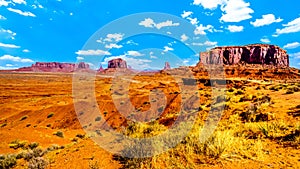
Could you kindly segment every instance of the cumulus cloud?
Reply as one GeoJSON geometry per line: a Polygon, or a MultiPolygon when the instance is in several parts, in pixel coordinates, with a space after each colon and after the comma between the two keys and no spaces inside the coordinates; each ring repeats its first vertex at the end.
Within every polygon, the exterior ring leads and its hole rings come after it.
{"type": "Polygon", "coordinates": [[[158,57],[154,55],[154,52],[150,52],[149,54],[151,59],[157,59],[158,57]]]}
{"type": "Polygon", "coordinates": [[[166,52],[170,51],[174,51],[174,49],[168,46],[164,46],[164,50],[162,51],[166,52]]]}
{"type": "Polygon", "coordinates": [[[295,58],[300,59],[300,52],[296,52],[298,53],[294,53],[290,54],[290,56],[295,58]]]}
{"type": "Polygon", "coordinates": [[[25,16],[36,17],[36,15],[30,12],[24,12],[18,9],[8,8],[6,9],[8,10],[15,13],[25,16]]]}
{"type": "Polygon", "coordinates": [[[0,15],[0,20],[6,20],[7,18],[2,15],[0,15]]]}
{"type": "Polygon", "coordinates": [[[16,33],[8,29],[5,29],[1,28],[0,31],[0,35],[1,33],[8,34],[8,38],[12,39],[16,39],[14,38],[16,35],[16,33]]]}
{"type": "Polygon", "coordinates": [[[111,55],[111,53],[107,51],[101,50],[80,50],[76,52],[77,55],[90,56],[105,55],[111,55]]]}
{"type": "Polygon", "coordinates": [[[84,58],[79,56],[75,58],[80,61],[80,60],[84,60],[84,58]]]}
{"type": "Polygon", "coordinates": [[[9,2],[5,0],[0,0],[0,7],[3,6],[8,6],[10,2],[9,2]]]}
{"type": "Polygon", "coordinates": [[[224,3],[224,0],[194,0],[193,4],[195,5],[199,5],[203,6],[203,8],[207,9],[211,9],[211,10],[216,8],[220,5],[224,3]]]}
{"type": "Polygon", "coordinates": [[[189,11],[183,11],[183,13],[181,15],[182,18],[186,18],[193,14],[193,12],[189,11]]]}
{"type": "Polygon", "coordinates": [[[220,21],[227,22],[238,22],[252,18],[251,14],[255,12],[249,7],[251,3],[247,3],[243,1],[245,0],[226,0],[228,1],[223,1],[225,2],[221,7],[221,9],[223,13],[221,19],[220,17],[220,21]]]}
{"type": "Polygon", "coordinates": [[[291,49],[298,48],[300,45],[300,43],[298,42],[292,42],[294,43],[289,43],[284,46],[283,48],[287,49],[291,49]]]}
{"type": "Polygon", "coordinates": [[[219,43],[217,42],[207,41],[203,43],[195,43],[195,42],[191,44],[194,46],[215,46],[219,43]]]}
{"type": "Polygon", "coordinates": [[[5,44],[0,42],[0,47],[11,48],[19,48],[21,47],[13,44],[5,44]]]}
{"type": "Polygon", "coordinates": [[[155,28],[160,29],[164,27],[180,26],[179,25],[181,24],[177,23],[173,23],[173,21],[169,20],[163,22],[157,23],[156,24],[154,20],[150,18],[146,18],[146,19],[140,22],[139,25],[142,26],[149,28],[155,28]]]}
{"type": "Polygon", "coordinates": [[[262,42],[265,43],[270,43],[271,41],[267,38],[263,38],[259,40],[262,42]]]}
{"type": "Polygon", "coordinates": [[[118,49],[124,47],[121,45],[119,45],[112,43],[108,45],[105,45],[105,48],[109,49],[116,48],[118,49]]]}
{"type": "Polygon", "coordinates": [[[242,32],[244,29],[244,27],[242,26],[230,25],[226,28],[231,32],[242,32]]]}
{"type": "Polygon", "coordinates": [[[23,51],[24,53],[28,53],[31,52],[27,49],[24,49],[23,51]]]}
{"type": "Polygon", "coordinates": [[[182,34],[184,35],[181,35],[181,41],[184,42],[188,40],[189,38],[186,34],[182,34]]]}
{"type": "Polygon", "coordinates": [[[284,28],[280,29],[276,29],[276,33],[275,35],[286,34],[291,33],[300,32],[300,17],[297,18],[292,21],[287,23],[288,24],[283,24],[284,28]]]}
{"type": "Polygon", "coordinates": [[[20,4],[25,4],[26,6],[26,1],[24,0],[11,0],[15,3],[20,4]]]}
{"type": "Polygon", "coordinates": [[[119,33],[116,33],[112,34],[107,34],[106,38],[103,40],[109,42],[114,42],[112,41],[118,42],[122,40],[123,40],[124,34],[119,33]]]}
{"type": "Polygon", "coordinates": [[[203,26],[205,25],[200,24],[199,27],[198,25],[194,31],[195,36],[196,35],[200,35],[198,34],[202,35],[206,35],[206,32],[205,31],[213,32],[213,28],[215,28],[211,25],[203,26]]]}
{"type": "Polygon", "coordinates": [[[139,56],[143,56],[145,55],[137,51],[128,51],[124,54],[126,55],[138,57],[139,56]]]}
{"type": "Polygon", "coordinates": [[[15,56],[8,55],[4,55],[0,57],[0,60],[3,60],[15,62],[28,63],[33,63],[34,61],[30,59],[26,59],[25,57],[25,59],[15,56]]]}
{"type": "Polygon", "coordinates": [[[284,20],[280,18],[277,18],[277,20],[273,14],[272,14],[265,14],[267,15],[263,15],[262,18],[263,19],[257,19],[253,22],[251,22],[249,23],[255,27],[258,27],[273,24],[271,23],[275,23],[282,22],[284,20]]]}

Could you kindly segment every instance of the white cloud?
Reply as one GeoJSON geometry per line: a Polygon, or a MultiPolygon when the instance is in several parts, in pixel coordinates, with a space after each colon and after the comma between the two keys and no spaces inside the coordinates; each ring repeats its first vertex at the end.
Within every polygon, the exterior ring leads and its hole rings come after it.
{"type": "Polygon", "coordinates": [[[284,28],[280,29],[276,29],[276,33],[275,37],[277,34],[277,36],[281,34],[286,34],[291,33],[300,32],[300,17],[297,18],[290,22],[286,24],[283,24],[284,28]]]}
{"type": "Polygon", "coordinates": [[[200,35],[198,34],[202,35],[206,35],[206,31],[205,33],[206,30],[210,32],[213,32],[213,28],[215,28],[211,25],[203,26],[201,23],[199,26],[198,25],[194,31],[195,36],[196,35],[200,35]]]}
{"type": "Polygon", "coordinates": [[[212,10],[216,8],[220,5],[224,3],[224,0],[194,0],[193,4],[196,5],[200,5],[204,7],[206,9],[210,9],[212,10]]]}
{"type": "Polygon", "coordinates": [[[30,59],[25,59],[15,56],[8,55],[4,55],[0,57],[0,60],[13,61],[14,62],[29,63],[33,63],[34,61],[30,59]]]}
{"type": "Polygon", "coordinates": [[[3,6],[8,6],[8,4],[11,3],[5,0],[0,0],[0,7],[3,6]]]}
{"type": "Polygon", "coordinates": [[[154,57],[154,52],[150,52],[149,54],[151,59],[157,59],[159,57],[155,56],[154,57]]]}
{"type": "Polygon", "coordinates": [[[296,52],[298,53],[294,53],[290,54],[290,56],[295,58],[300,59],[300,52],[296,52]]]}
{"type": "Polygon", "coordinates": [[[130,40],[126,42],[126,44],[133,45],[134,45],[138,46],[139,44],[133,41],[134,40],[130,40]]]}
{"type": "Polygon", "coordinates": [[[5,44],[0,42],[0,47],[11,48],[19,48],[21,47],[13,44],[5,44]]]}
{"type": "Polygon", "coordinates": [[[207,41],[203,43],[195,43],[195,42],[191,44],[194,46],[215,46],[219,43],[217,42],[207,41]]]}
{"type": "Polygon", "coordinates": [[[137,51],[128,51],[124,54],[126,55],[138,57],[136,56],[143,56],[145,55],[137,51]]]}
{"type": "Polygon", "coordinates": [[[271,41],[267,38],[263,38],[259,40],[262,42],[265,43],[270,43],[271,41]]]}
{"type": "Polygon", "coordinates": [[[178,26],[181,24],[177,23],[172,23],[174,22],[170,20],[164,21],[166,22],[155,23],[153,19],[149,18],[146,18],[146,19],[140,22],[139,25],[142,26],[149,28],[153,28],[156,27],[154,28],[160,29],[164,27],[178,26]]]}
{"type": "Polygon", "coordinates": [[[7,18],[2,15],[0,15],[0,20],[6,20],[7,18]]]}
{"type": "Polygon", "coordinates": [[[226,28],[231,32],[242,32],[244,29],[244,27],[242,26],[230,25],[226,28]]]}
{"type": "Polygon", "coordinates": [[[2,28],[0,29],[0,33],[5,33],[9,34],[11,39],[14,39],[14,36],[16,36],[16,33],[8,29],[7,30],[2,28]]]}
{"type": "Polygon", "coordinates": [[[186,19],[189,20],[192,25],[197,25],[199,22],[197,18],[193,18],[189,17],[186,19]]]}
{"type": "Polygon", "coordinates": [[[15,65],[9,64],[4,65],[7,67],[13,67],[15,65]]]}
{"type": "Polygon", "coordinates": [[[183,13],[181,15],[182,18],[186,18],[193,14],[193,12],[189,11],[183,11],[183,13]]]}
{"type": "Polygon", "coordinates": [[[114,42],[112,41],[118,42],[122,40],[123,40],[124,34],[119,33],[116,33],[112,34],[107,34],[106,38],[103,40],[109,42],[114,42]]]}
{"type": "Polygon", "coordinates": [[[79,56],[75,58],[78,60],[84,60],[84,57],[81,57],[79,56]]]}
{"type": "Polygon", "coordinates": [[[91,56],[102,55],[111,55],[111,53],[107,51],[101,50],[80,50],[75,53],[78,55],[83,55],[87,56],[87,55],[91,56]]]}
{"type": "Polygon", "coordinates": [[[185,34],[184,33],[181,37],[181,41],[184,42],[190,38],[185,34]]]}
{"type": "Polygon", "coordinates": [[[105,48],[110,49],[115,48],[119,49],[123,47],[122,45],[112,44],[114,43],[107,45],[105,45],[105,48]]]}
{"type": "Polygon", "coordinates": [[[11,0],[15,3],[20,4],[25,4],[26,6],[26,1],[24,0],[11,0]]]}
{"type": "Polygon", "coordinates": [[[23,51],[24,53],[28,53],[31,52],[27,49],[24,49],[23,51]]]}
{"type": "Polygon", "coordinates": [[[251,13],[255,13],[254,12],[249,6],[250,6],[250,3],[243,2],[245,1],[243,0],[228,0],[223,2],[226,2],[221,6],[221,10],[225,13],[223,13],[221,19],[220,17],[220,21],[229,22],[238,22],[252,18],[251,13]]]}
{"type": "Polygon", "coordinates": [[[289,49],[293,49],[296,48],[300,46],[300,43],[298,42],[292,42],[294,43],[289,43],[284,46],[283,48],[289,49]]]}
{"type": "Polygon", "coordinates": [[[18,9],[8,8],[6,9],[8,10],[15,13],[25,16],[37,17],[36,16],[36,15],[30,12],[24,12],[18,9]]]}
{"type": "Polygon", "coordinates": [[[164,46],[164,52],[173,51],[174,51],[174,49],[170,47],[166,46],[164,46]]]}
{"type": "Polygon", "coordinates": [[[265,14],[267,15],[263,15],[262,18],[263,19],[257,19],[253,22],[250,22],[250,25],[251,23],[254,27],[258,27],[273,24],[271,23],[275,23],[282,22],[284,20],[280,18],[277,18],[277,20],[273,14],[265,14]]]}

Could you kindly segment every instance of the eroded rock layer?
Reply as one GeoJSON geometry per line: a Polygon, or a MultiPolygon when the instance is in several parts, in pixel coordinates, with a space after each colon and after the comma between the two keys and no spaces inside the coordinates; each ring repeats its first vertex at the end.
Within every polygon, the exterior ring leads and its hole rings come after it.
{"type": "Polygon", "coordinates": [[[281,67],[289,67],[289,56],[286,51],[279,47],[274,45],[260,44],[251,44],[253,45],[241,46],[234,46],[218,47],[214,48],[207,52],[200,52],[200,59],[201,63],[206,64],[219,64],[232,65],[240,63],[270,65],[281,67]]]}

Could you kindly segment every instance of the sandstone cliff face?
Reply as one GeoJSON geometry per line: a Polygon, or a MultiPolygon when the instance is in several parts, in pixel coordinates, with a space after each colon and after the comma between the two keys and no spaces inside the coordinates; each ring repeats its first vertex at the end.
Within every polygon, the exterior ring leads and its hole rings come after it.
{"type": "Polygon", "coordinates": [[[31,67],[26,67],[18,69],[18,71],[26,71],[43,72],[73,72],[77,69],[85,70],[89,70],[90,69],[89,64],[83,63],[85,62],[81,62],[78,64],[68,63],[50,62],[36,62],[34,65],[33,63],[31,67]]]}
{"type": "Polygon", "coordinates": [[[260,44],[252,44],[254,45],[241,46],[237,46],[217,47],[207,52],[204,52],[200,53],[200,62],[204,64],[219,64],[232,65],[243,62],[245,63],[252,64],[260,64],[264,65],[264,64],[277,66],[280,67],[289,67],[289,57],[286,51],[277,46],[272,45],[260,44]]]}
{"type": "Polygon", "coordinates": [[[108,68],[126,68],[127,70],[127,65],[126,61],[120,58],[116,59],[114,59],[109,61],[108,64],[108,68]]]}

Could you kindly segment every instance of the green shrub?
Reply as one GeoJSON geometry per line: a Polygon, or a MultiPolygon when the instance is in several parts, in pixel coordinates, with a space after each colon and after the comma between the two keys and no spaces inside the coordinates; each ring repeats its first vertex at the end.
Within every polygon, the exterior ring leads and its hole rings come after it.
{"type": "Polygon", "coordinates": [[[62,131],[58,131],[53,134],[54,135],[55,135],[62,138],[64,137],[64,135],[62,131]]]}

